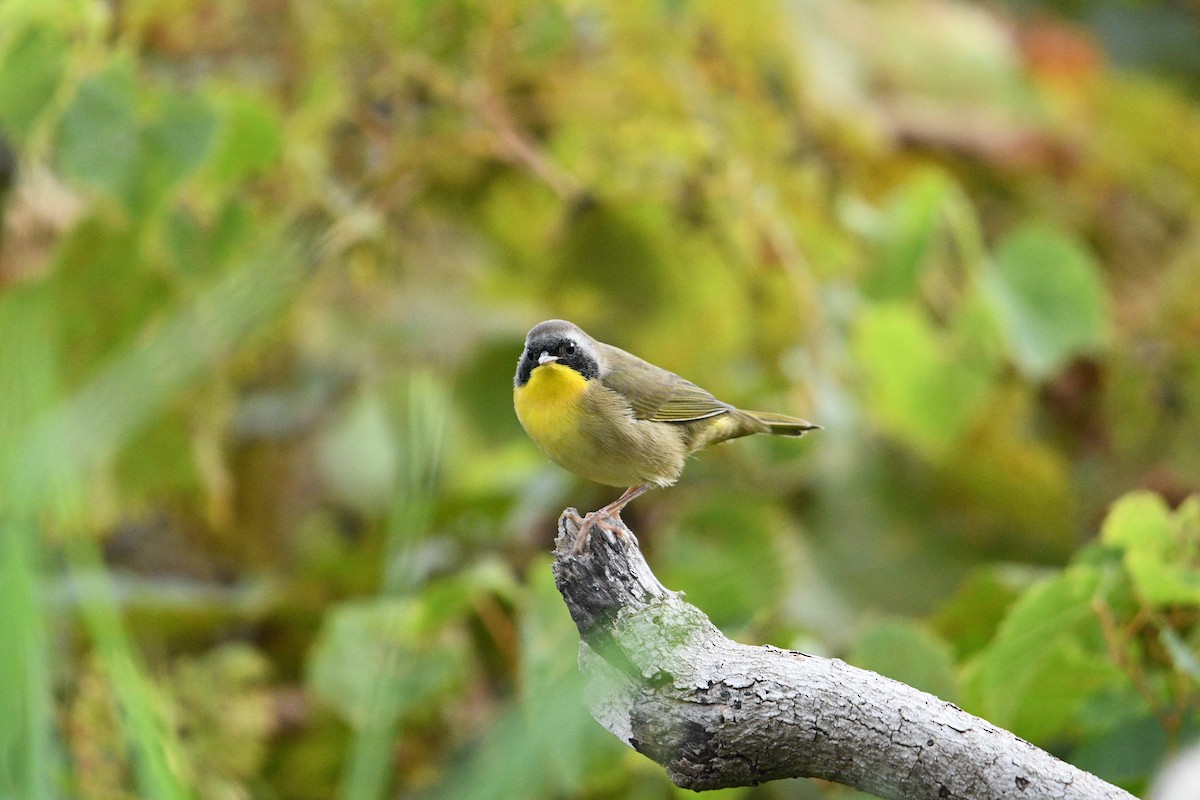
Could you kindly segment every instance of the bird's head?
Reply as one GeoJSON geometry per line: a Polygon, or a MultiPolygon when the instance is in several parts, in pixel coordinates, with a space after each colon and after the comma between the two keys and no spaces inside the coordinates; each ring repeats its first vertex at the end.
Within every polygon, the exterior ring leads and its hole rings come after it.
{"type": "Polygon", "coordinates": [[[522,353],[518,362],[515,385],[519,387],[527,383],[534,370],[543,365],[556,364],[575,370],[586,379],[598,378],[600,371],[600,354],[595,340],[573,323],[562,320],[548,320],[537,325],[528,333],[522,353]]]}

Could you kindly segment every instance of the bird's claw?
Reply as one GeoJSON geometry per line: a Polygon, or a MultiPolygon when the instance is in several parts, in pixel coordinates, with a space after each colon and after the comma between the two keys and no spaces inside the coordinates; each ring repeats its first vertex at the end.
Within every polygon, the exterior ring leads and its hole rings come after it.
{"type": "MultiPolygon", "coordinates": [[[[577,513],[572,512],[568,518],[578,526],[578,531],[575,543],[571,551],[571,555],[579,555],[588,544],[592,530],[597,528],[602,532],[607,543],[615,547],[618,540],[633,536],[631,532],[619,527],[608,521],[601,511],[589,512],[581,519],[577,513]]],[[[636,538],[632,539],[636,545],[636,538]]],[[[620,520],[619,514],[616,519],[620,520]]]]}
{"type": "Polygon", "coordinates": [[[598,523],[597,521],[596,525],[603,533],[607,542],[610,546],[615,546],[617,541],[615,533],[611,526],[598,523]]]}

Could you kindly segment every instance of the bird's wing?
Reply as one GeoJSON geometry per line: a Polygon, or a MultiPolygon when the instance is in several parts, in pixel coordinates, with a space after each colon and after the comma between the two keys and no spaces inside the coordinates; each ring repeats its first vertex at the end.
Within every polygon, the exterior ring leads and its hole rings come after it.
{"type": "Polygon", "coordinates": [[[717,399],[710,393],[677,375],[647,362],[615,347],[607,346],[607,368],[601,376],[601,384],[624,397],[630,403],[635,419],[677,423],[701,420],[731,411],[734,407],[717,399]]]}

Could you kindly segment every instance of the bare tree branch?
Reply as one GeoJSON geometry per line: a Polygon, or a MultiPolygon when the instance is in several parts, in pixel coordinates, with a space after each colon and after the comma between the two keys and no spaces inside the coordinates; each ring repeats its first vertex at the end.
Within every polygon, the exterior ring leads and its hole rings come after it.
{"type": "Polygon", "coordinates": [[[728,640],[700,611],[658,583],[630,531],[614,519],[609,520],[628,534],[615,539],[596,528],[583,551],[573,555],[578,529],[570,509],[559,520],[554,569],[556,583],[581,634],[580,665],[587,681],[586,701],[593,716],[613,734],[666,768],[674,784],[696,790],[752,785],[786,777],[815,777],[846,784],[890,800],[915,798],[976,800],[982,798],[1131,799],[1130,794],[1066,763],[1010,733],[929,694],[844,662],[766,646],[752,647],[728,640]]]}

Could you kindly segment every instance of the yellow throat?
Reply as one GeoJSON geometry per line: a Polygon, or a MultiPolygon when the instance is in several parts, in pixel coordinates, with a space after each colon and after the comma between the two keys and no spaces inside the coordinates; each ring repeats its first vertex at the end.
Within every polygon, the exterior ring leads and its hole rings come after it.
{"type": "Polygon", "coordinates": [[[514,388],[514,406],[520,422],[529,434],[542,449],[554,451],[569,439],[577,435],[579,429],[580,397],[587,388],[589,382],[575,369],[555,363],[547,363],[534,368],[526,385],[514,388]]]}

